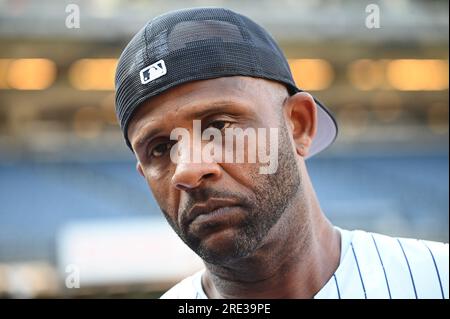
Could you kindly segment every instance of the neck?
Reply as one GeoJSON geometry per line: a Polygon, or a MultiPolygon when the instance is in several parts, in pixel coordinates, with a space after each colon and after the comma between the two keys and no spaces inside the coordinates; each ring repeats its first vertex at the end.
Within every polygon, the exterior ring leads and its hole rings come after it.
{"type": "Polygon", "coordinates": [[[305,204],[290,208],[270,231],[261,247],[250,256],[222,265],[205,264],[207,269],[202,278],[202,283],[205,291],[209,298],[312,298],[326,283],[331,277],[339,265],[340,253],[340,234],[323,215],[311,185],[309,183],[311,197],[305,204]],[[299,210],[303,211],[300,215],[299,210]]]}

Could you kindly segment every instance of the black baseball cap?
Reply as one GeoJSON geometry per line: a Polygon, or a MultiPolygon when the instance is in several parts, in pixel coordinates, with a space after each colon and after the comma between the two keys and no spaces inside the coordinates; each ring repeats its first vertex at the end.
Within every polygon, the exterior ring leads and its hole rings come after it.
{"type": "MultiPolygon", "coordinates": [[[[116,113],[127,145],[132,150],[127,134],[128,126],[133,115],[143,102],[171,88],[186,82],[236,75],[268,79],[284,83],[291,95],[301,91],[294,82],[287,60],[275,41],[267,31],[248,18],[229,9],[207,7],[209,8],[193,8],[174,11],[158,16],[147,23],[130,41],[119,58],[115,79],[116,97],[116,113]]],[[[312,143],[308,157],[315,155],[332,144],[337,135],[337,124],[329,110],[319,101],[315,99],[318,106],[318,126],[316,135],[312,143]]]]}

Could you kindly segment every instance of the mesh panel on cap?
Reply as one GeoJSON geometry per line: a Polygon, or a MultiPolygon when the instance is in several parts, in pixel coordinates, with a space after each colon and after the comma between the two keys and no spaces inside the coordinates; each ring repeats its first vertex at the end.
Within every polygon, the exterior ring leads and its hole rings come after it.
{"type": "Polygon", "coordinates": [[[201,44],[201,41],[216,41],[219,43],[227,42],[244,43],[244,39],[237,26],[227,22],[210,20],[205,20],[203,21],[188,21],[179,23],[173,28],[168,37],[168,42],[169,50],[172,51],[191,46],[201,44]]]}

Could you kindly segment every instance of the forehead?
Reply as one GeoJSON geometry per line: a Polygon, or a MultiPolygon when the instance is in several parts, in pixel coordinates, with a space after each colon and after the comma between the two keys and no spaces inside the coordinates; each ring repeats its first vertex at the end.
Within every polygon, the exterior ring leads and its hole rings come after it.
{"type": "Polygon", "coordinates": [[[162,120],[168,120],[168,115],[188,116],[205,109],[213,109],[220,105],[227,104],[230,106],[239,106],[242,108],[258,108],[258,112],[263,112],[264,105],[271,104],[271,101],[282,92],[286,91],[283,85],[272,81],[255,78],[239,76],[232,76],[213,79],[189,82],[172,88],[165,92],[157,96],[150,99],[140,106],[137,111],[133,116],[128,129],[128,135],[131,140],[134,133],[150,121],[160,122],[162,120]]]}

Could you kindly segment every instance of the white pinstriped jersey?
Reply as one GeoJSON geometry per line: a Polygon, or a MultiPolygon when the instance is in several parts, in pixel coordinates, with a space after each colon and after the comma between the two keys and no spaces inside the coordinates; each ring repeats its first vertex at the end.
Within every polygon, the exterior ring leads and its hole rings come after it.
{"type": "MultiPolygon", "coordinates": [[[[441,243],[414,239],[398,238],[357,230],[349,231],[338,228],[341,233],[341,253],[340,264],[331,278],[313,298],[320,299],[415,299],[420,298],[449,299],[449,245],[441,243]]],[[[167,299],[207,299],[201,283],[202,270],[178,283],[160,298],[167,299]]]]}

